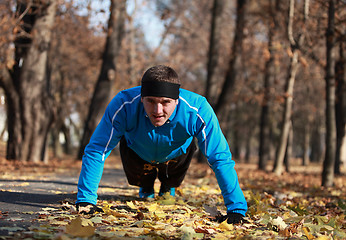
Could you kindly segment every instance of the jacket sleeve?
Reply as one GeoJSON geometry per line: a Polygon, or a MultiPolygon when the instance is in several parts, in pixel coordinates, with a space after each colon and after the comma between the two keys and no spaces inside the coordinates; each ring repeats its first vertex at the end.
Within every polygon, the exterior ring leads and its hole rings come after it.
{"type": "Polygon", "coordinates": [[[198,143],[200,148],[208,160],[210,166],[214,172],[216,177],[224,199],[224,202],[228,212],[236,212],[245,216],[247,209],[247,203],[243,193],[239,185],[237,174],[234,168],[235,163],[232,159],[232,156],[227,141],[222,132],[217,118],[213,110],[207,101],[205,100],[199,109],[197,123],[196,127],[198,143]]]}
{"type": "Polygon", "coordinates": [[[111,151],[117,144],[123,135],[125,126],[124,125],[126,121],[121,121],[118,119],[125,119],[125,113],[124,109],[121,109],[121,99],[116,96],[107,107],[107,108],[100,122],[96,128],[88,144],[85,149],[82,161],[82,166],[79,178],[78,185],[77,202],[86,202],[96,204],[97,200],[97,192],[102,175],[104,166],[104,161],[109,155],[111,151]]]}

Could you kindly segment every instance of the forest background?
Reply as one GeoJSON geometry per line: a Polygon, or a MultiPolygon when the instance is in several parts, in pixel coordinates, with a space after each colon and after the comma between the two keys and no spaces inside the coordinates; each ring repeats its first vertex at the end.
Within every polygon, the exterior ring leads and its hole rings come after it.
{"type": "MultiPolygon", "coordinates": [[[[260,170],[271,170],[279,175],[290,170],[290,162],[295,159],[304,166],[312,162],[323,165],[321,176],[323,186],[333,186],[334,174],[341,174],[346,162],[346,149],[345,130],[346,126],[345,23],[345,1],[341,0],[286,0],[256,1],[198,0],[182,1],[160,0],[151,1],[141,0],[94,1],[11,0],[0,2],[0,73],[1,119],[5,122],[0,137],[6,143],[6,159],[10,160],[50,163],[48,149],[52,149],[53,159],[62,159],[66,154],[81,159],[84,148],[111,98],[123,89],[139,85],[142,74],[149,67],[158,64],[166,64],[175,68],[182,80],[182,87],[205,96],[214,108],[224,133],[229,142],[235,161],[255,162],[260,170]]],[[[205,161],[202,156],[198,155],[199,162],[205,161]]]]}

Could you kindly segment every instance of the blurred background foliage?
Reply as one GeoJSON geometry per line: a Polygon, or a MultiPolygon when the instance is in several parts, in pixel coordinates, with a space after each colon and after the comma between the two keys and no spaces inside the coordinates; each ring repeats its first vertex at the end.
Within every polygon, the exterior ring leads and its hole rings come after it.
{"type": "Polygon", "coordinates": [[[94,0],[83,1],[71,0],[10,0],[0,2],[0,121],[1,140],[6,142],[6,159],[48,163],[47,147],[52,148],[53,159],[63,158],[66,153],[80,159],[85,145],[111,98],[123,89],[139,85],[142,74],[148,68],[157,64],[165,64],[175,68],[183,82],[182,87],[205,96],[214,108],[236,161],[257,162],[259,169],[265,170],[269,168],[279,174],[290,168],[290,159],[300,159],[302,165],[324,162],[324,185],[332,185],[334,173],[339,174],[346,160],[345,121],[346,100],[345,79],[345,0],[309,0],[299,1],[269,0],[261,1],[193,0],[183,1],[161,0],[112,0],[108,1],[94,0]]]}

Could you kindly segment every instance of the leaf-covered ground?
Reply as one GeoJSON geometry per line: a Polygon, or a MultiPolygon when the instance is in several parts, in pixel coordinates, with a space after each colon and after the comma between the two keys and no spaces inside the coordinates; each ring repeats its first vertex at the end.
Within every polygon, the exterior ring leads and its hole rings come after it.
{"type": "MultiPolygon", "coordinates": [[[[100,195],[109,196],[99,200],[98,205],[103,208],[104,213],[98,213],[92,216],[78,215],[73,203],[76,199],[65,199],[54,207],[47,207],[38,212],[32,212],[22,213],[34,215],[33,225],[27,229],[19,227],[6,227],[10,234],[0,238],[5,239],[59,239],[63,240],[74,239],[243,239],[346,239],[345,213],[346,209],[346,176],[339,176],[335,178],[335,187],[328,189],[320,188],[320,167],[311,165],[307,167],[295,166],[292,173],[286,173],[279,177],[269,172],[263,172],[256,170],[256,165],[239,163],[236,166],[241,185],[247,200],[249,208],[244,224],[238,225],[230,225],[225,222],[219,223],[214,220],[216,215],[225,213],[223,201],[213,173],[208,166],[193,163],[183,184],[177,191],[177,197],[166,196],[144,201],[137,198],[138,188],[125,185],[119,188],[119,183],[114,182],[114,186],[101,187],[99,191],[100,195]]],[[[79,163],[71,167],[71,162],[67,165],[63,163],[52,166],[14,164],[2,161],[1,177],[16,176],[38,176],[43,170],[45,174],[69,171],[73,174],[78,174],[79,163]]],[[[108,160],[107,167],[122,169],[118,159],[108,160]]],[[[6,220],[7,214],[0,210],[0,218],[6,220]]],[[[159,190],[158,181],[154,189],[159,190]]]]}

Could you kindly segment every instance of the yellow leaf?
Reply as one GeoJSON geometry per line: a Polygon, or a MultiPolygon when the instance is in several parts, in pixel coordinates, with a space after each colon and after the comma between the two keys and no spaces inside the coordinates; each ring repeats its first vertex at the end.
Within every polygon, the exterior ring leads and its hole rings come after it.
{"type": "Polygon", "coordinates": [[[44,208],[41,209],[44,211],[56,211],[59,209],[48,207],[44,208]]]}
{"type": "Polygon", "coordinates": [[[29,215],[36,214],[32,211],[28,211],[30,212],[23,212],[23,214],[31,214],[29,215]]]}
{"type": "Polygon", "coordinates": [[[172,224],[181,224],[185,221],[184,220],[183,218],[178,218],[180,219],[173,219],[172,224]]]}
{"type": "Polygon", "coordinates": [[[83,218],[81,218],[81,225],[84,226],[93,226],[93,222],[89,219],[83,218]]]}
{"type": "Polygon", "coordinates": [[[111,215],[110,215],[105,219],[107,222],[111,222],[111,223],[116,221],[117,220],[115,216],[111,215]]]}
{"type": "Polygon", "coordinates": [[[173,198],[161,199],[163,200],[158,200],[159,203],[163,205],[174,205],[175,203],[175,198],[171,197],[173,198]]]}
{"type": "Polygon", "coordinates": [[[126,204],[127,202],[127,206],[128,206],[132,209],[137,209],[137,208],[132,201],[127,201],[126,204]]]}
{"type": "MultiPolygon", "coordinates": [[[[95,224],[102,223],[102,218],[100,217],[95,217],[97,216],[93,217],[90,219],[91,222],[95,224]]],[[[91,226],[93,226],[92,224],[91,226]]]]}
{"type": "Polygon", "coordinates": [[[235,228],[234,227],[232,224],[228,224],[226,219],[224,222],[220,223],[219,228],[223,230],[230,231],[231,231],[235,228]]]}
{"type": "Polygon", "coordinates": [[[95,227],[91,226],[83,226],[82,223],[82,219],[79,217],[77,217],[77,218],[71,221],[66,227],[66,233],[76,237],[89,237],[95,234],[95,227]]]}
{"type": "Polygon", "coordinates": [[[57,225],[61,226],[69,224],[67,223],[69,222],[54,220],[50,221],[50,224],[53,225],[57,225]]]}
{"type": "Polygon", "coordinates": [[[134,226],[135,226],[139,228],[143,228],[144,224],[144,221],[142,220],[140,221],[138,221],[131,225],[134,226]]]}
{"type": "Polygon", "coordinates": [[[163,219],[166,218],[167,214],[161,211],[158,211],[153,214],[159,219],[163,219]]]}
{"type": "Polygon", "coordinates": [[[122,218],[127,218],[128,216],[128,215],[124,213],[120,213],[116,211],[112,210],[111,210],[107,212],[107,214],[115,217],[122,218]]]}
{"type": "Polygon", "coordinates": [[[309,240],[314,239],[314,236],[311,234],[310,233],[308,229],[309,228],[303,227],[303,230],[305,235],[308,239],[309,240]]]}
{"type": "Polygon", "coordinates": [[[149,211],[150,212],[154,212],[158,207],[157,203],[152,203],[154,204],[149,204],[151,205],[147,206],[147,208],[149,211]]]}

